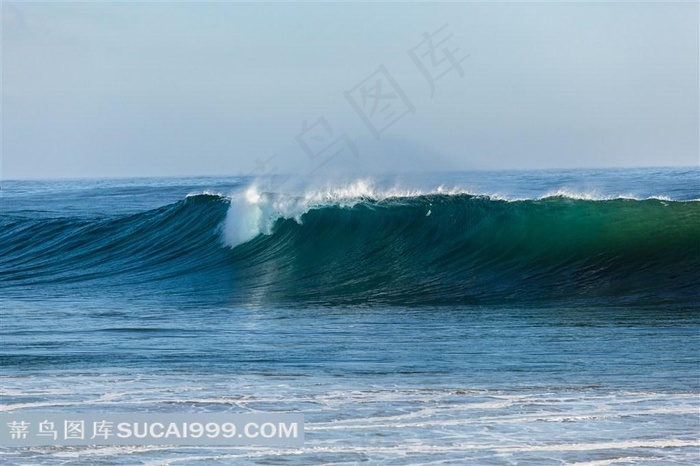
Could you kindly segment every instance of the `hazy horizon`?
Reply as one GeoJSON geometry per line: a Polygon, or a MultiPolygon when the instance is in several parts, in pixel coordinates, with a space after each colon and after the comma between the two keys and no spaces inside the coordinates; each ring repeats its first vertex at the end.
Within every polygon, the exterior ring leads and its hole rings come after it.
{"type": "Polygon", "coordinates": [[[2,6],[2,176],[4,180],[213,176],[283,173],[356,172],[362,175],[399,172],[699,166],[698,3],[509,3],[333,4],[51,3],[7,2],[2,6]]]}
{"type": "MultiPolygon", "coordinates": [[[[210,178],[214,179],[221,178],[230,178],[245,177],[252,178],[270,176],[299,176],[302,182],[307,174],[303,173],[279,172],[258,174],[253,172],[251,173],[237,173],[165,175],[122,176],[76,176],[33,178],[29,177],[9,178],[3,178],[0,182],[15,181],[69,181],[114,180],[155,179],[189,179],[210,178]]],[[[672,165],[662,166],[657,166],[578,167],[568,168],[562,167],[540,168],[479,168],[461,169],[449,171],[443,170],[437,170],[433,172],[420,172],[427,174],[454,173],[527,172],[603,171],[607,172],[619,170],[627,170],[632,171],[637,170],[692,169],[700,170],[700,166],[694,165],[672,165]]],[[[378,178],[396,175],[396,172],[379,172],[371,174],[358,173],[356,178],[351,179],[357,181],[367,177],[375,176],[378,178]]],[[[418,172],[399,172],[398,174],[410,175],[418,172]]]]}

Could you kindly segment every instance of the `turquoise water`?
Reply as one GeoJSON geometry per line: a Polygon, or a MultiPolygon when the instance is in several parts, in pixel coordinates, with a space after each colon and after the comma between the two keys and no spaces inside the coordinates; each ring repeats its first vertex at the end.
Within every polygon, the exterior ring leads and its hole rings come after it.
{"type": "Polygon", "coordinates": [[[317,184],[246,178],[156,179],[4,182],[0,197],[1,386],[3,411],[120,412],[296,411],[306,415],[306,445],[301,449],[149,447],[55,447],[1,450],[0,462],[11,464],[351,464],[357,462],[403,464],[695,464],[700,458],[700,362],[699,357],[700,169],[641,169],[633,170],[450,173],[317,184]]]}

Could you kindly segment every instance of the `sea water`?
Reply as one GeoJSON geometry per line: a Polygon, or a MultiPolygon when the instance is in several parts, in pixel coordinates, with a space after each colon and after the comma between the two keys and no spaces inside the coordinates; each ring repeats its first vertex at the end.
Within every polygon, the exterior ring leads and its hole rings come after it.
{"type": "Polygon", "coordinates": [[[0,408],[5,412],[119,413],[298,412],[305,414],[305,444],[302,448],[121,446],[3,448],[0,452],[2,464],[555,464],[697,464],[700,459],[700,280],[700,170],[696,168],[438,173],[366,178],[331,182],[247,177],[33,181],[5,181],[0,192],[0,330],[2,367],[0,408]]]}

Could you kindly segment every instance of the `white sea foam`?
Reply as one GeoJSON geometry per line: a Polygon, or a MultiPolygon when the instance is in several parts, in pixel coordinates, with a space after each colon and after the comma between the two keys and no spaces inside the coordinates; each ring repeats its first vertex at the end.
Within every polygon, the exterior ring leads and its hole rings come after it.
{"type": "Polygon", "coordinates": [[[448,195],[473,194],[470,190],[460,188],[439,186],[433,190],[426,191],[417,189],[408,189],[399,187],[379,188],[371,179],[360,179],[344,185],[307,188],[285,193],[266,192],[256,183],[230,197],[230,205],[224,227],[224,241],[228,246],[233,247],[246,242],[261,234],[270,234],[275,221],[282,218],[295,219],[299,224],[303,215],[315,207],[334,205],[350,207],[367,200],[380,201],[391,199],[411,198],[423,195],[436,194],[448,195]]]}
{"type": "Polygon", "coordinates": [[[11,452],[3,454],[3,464],[20,464],[50,462],[129,462],[156,465],[220,462],[227,463],[268,462],[352,464],[361,460],[373,463],[431,464],[452,463],[479,464],[486,460],[501,457],[511,462],[558,461],[593,466],[633,463],[635,458],[688,464],[697,456],[698,440],[693,436],[698,405],[697,393],[669,393],[649,391],[607,391],[583,389],[561,389],[509,390],[465,388],[425,388],[376,385],[344,389],[300,377],[287,382],[255,376],[206,376],[194,383],[188,375],[137,378],[79,376],[27,378],[4,378],[0,395],[22,394],[21,387],[43,400],[36,403],[6,400],[15,412],[50,407],[39,403],[51,403],[63,413],[77,409],[106,412],[116,408],[126,412],[214,411],[233,410],[237,412],[269,410],[272,405],[281,410],[309,412],[305,422],[306,442],[302,448],[269,448],[253,446],[192,448],[160,446],[144,447],[115,446],[107,447],[35,447],[16,456],[11,452]],[[62,389],[56,400],[59,386],[75,387],[69,397],[62,389]],[[675,426],[673,432],[662,430],[663,425],[675,426]]]}
{"type": "MultiPolygon", "coordinates": [[[[393,199],[406,199],[429,195],[443,195],[452,196],[465,195],[480,196],[497,201],[514,202],[560,198],[591,201],[630,200],[647,200],[672,201],[668,196],[653,196],[641,198],[629,193],[614,194],[605,194],[595,191],[580,191],[564,188],[550,191],[540,196],[526,197],[519,197],[497,192],[479,192],[463,187],[441,185],[431,189],[418,189],[399,186],[380,186],[373,179],[365,178],[339,185],[311,186],[285,186],[281,192],[275,192],[274,188],[266,190],[262,183],[255,182],[243,190],[230,196],[230,205],[223,231],[224,243],[230,247],[235,247],[252,239],[261,234],[266,235],[271,233],[276,219],[293,219],[301,224],[303,215],[313,208],[332,205],[350,207],[365,201],[383,201],[393,199]]],[[[204,194],[220,194],[205,192],[204,194]]]]}
{"type": "MultiPolygon", "coordinates": [[[[290,449],[278,449],[274,451],[274,457],[287,456],[333,454],[356,454],[402,458],[406,459],[410,455],[431,455],[449,453],[468,453],[473,454],[481,450],[490,456],[494,454],[549,452],[570,452],[574,451],[583,452],[605,450],[649,449],[661,449],[691,447],[698,447],[700,443],[695,440],[670,439],[664,440],[629,441],[613,442],[599,442],[572,444],[527,445],[515,445],[502,442],[485,444],[476,444],[465,442],[456,442],[450,445],[443,445],[439,447],[429,444],[405,441],[400,445],[385,446],[373,445],[336,445],[307,447],[290,449]]],[[[258,458],[272,456],[272,452],[267,449],[250,449],[236,453],[221,453],[227,450],[239,450],[243,448],[220,448],[220,452],[210,455],[201,455],[164,459],[145,463],[153,466],[217,460],[230,460],[246,458],[258,458]]]]}
{"type": "Polygon", "coordinates": [[[590,461],[571,463],[572,466],[604,466],[626,464],[638,464],[646,462],[648,463],[653,460],[654,461],[660,461],[664,458],[645,457],[635,456],[619,456],[610,459],[590,461]]]}
{"type": "Polygon", "coordinates": [[[205,191],[189,193],[186,196],[186,198],[194,197],[202,195],[213,196],[224,198],[226,197],[225,195],[219,192],[208,190],[203,190],[205,191]]]}
{"type": "MultiPolygon", "coordinates": [[[[637,200],[635,201],[647,200],[674,201],[670,197],[661,195],[657,196],[640,197],[630,193],[604,194],[597,191],[579,191],[568,189],[558,189],[546,193],[537,199],[562,198],[576,200],[599,201],[622,200],[637,200]]],[[[527,198],[522,198],[518,200],[527,200],[527,198]]],[[[515,199],[506,199],[510,201],[515,199]]]]}

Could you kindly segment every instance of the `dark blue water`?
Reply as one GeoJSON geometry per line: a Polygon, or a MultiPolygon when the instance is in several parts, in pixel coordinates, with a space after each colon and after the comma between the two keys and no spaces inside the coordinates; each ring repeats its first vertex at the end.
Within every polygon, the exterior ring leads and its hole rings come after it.
{"type": "Polygon", "coordinates": [[[700,343],[698,301],[700,294],[700,169],[684,169],[453,173],[316,183],[227,178],[54,181],[5,181],[0,192],[0,314],[2,410],[88,412],[301,411],[307,416],[306,444],[302,449],[109,447],[4,449],[0,462],[12,464],[196,464],[345,464],[358,462],[404,464],[541,464],[696,463],[699,458],[700,343]]]}

